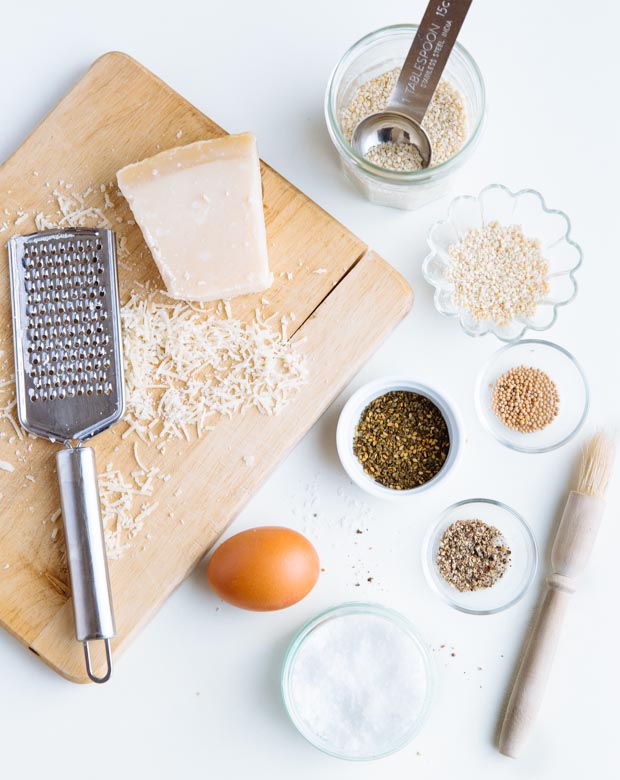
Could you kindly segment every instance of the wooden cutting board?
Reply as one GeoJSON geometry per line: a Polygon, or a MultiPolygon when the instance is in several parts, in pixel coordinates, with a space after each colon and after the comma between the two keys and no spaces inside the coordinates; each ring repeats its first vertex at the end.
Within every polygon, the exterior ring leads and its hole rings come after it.
{"type": "MultiPolygon", "coordinates": [[[[144,464],[170,474],[168,481],[157,480],[151,502],[157,505],[124,557],[109,562],[118,634],[112,645],[116,656],[198,562],[282,458],[291,450],[410,308],[413,293],[403,278],[357,238],[266,164],[261,165],[270,262],[276,279],[263,314],[295,315],[287,334],[307,356],[309,381],[280,415],[269,417],[253,410],[231,419],[220,419],[214,430],[197,439],[171,442],[164,453],[143,443],[121,423],[93,440],[100,473],[108,464],[128,475],[136,469],[134,443],[144,464]],[[242,458],[251,454],[251,466],[242,458]]],[[[221,135],[225,132],[132,58],[120,53],[109,53],[97,60],[80,81],[0,169],[0,251],[4,259],[0,276],[0,410],[11,400],[13,371],[10,299],[5,244],[11,234],[33,232],[36,212],[58,218],[59,199],[86,192],[85,205],[98,197],[102,203],[118,168],[166,148],[221,135]]],[[[81,645],[75,641],[70,593],[63,557],[61,522],[51,520],[59,505],[53,456],[57,446],[43,440],[19,439],[6,417],[0,420],[0,460],[13,464],[14,472],[0,470],[0,623],[48,665],[72,681],[86,682],[81,645]]],[[[124,236],[120,272],[122,300],[139,283],[151,280],[160,288],[161,281],[138,228],[126,223],[132,217],[125,202],[115,196],[103,213],[124,236]]],[[[245,296],[232,302],[234,317],[252,320],[260,296],[245,296]]]]}

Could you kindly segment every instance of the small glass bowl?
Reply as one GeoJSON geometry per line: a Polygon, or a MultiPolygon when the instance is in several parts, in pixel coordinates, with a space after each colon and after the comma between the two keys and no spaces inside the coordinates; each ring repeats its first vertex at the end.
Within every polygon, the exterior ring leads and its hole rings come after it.
{"type": "Polygon", "coordinates": [[[570,238],[571,222],[563,211],[548,209],[541,194],[533,189],[525,189],[514,193],[501,184],[492,184],[483,189],[478,196],[459,196],[450,203],[447,218],[432,224],[427,236],[430,251],[423,262],[422,269],[425,280],[434,287],[434,305],[438,312],[450,317],[458,317],[462,328],[469,336],[481,336],[491,332],[502,341],[513,342],[521,338],[527,329],[543,331],[551,327],[557,318],[558,308],[571,302],[577,295],[577,283],[574,276],[582,261],[582,249],[570,238]],[[469,229],[482,227],[492,221],[498,221],[501,225],[519,224],[527,237],[539,239],[543,256],[549,265],[549,293],[538,305],[533,316],[516,318],[509,323],[501,324],[493,320],[475,321],[469,310],[459,306],[453,301],[454,285],[446,276],[453,262],[449,252],[450,246],[459,241],[469,229]]]}
{"type": "Polygon", "coordinates": [[[573,438],[584,422],[589,408],[589,391],[587,381],[582,369],[573,356],[565,349],[548,341],[527,339],[498,349],[481,369],[477,380],[475,394],[475,403],[478,416],[483,425],[502,444],[511,449],[527,453],[544,453],[559,448],[573,438]],[[493,387],[498,378],[509,369],[521,365],[543,369],[556,385],[559,396],[559,411],[557,417],[547,426],[538,432],[523,433],[509,429],[496,417],[491,405],[493,387]]]}
{"type": "Polygon", "coordinates": [[[416,24],[401,24],[382,28],[371,33],[355,43],[343,56],[330,77],[325,96],[325,116],[329,134],[338,152],[345,176],[373,203],[404,209],[414,209],[443,195],[450,190],[452,174],[470,157],[480,138],[485,114],[485,89],[481,74],[474,60],[462,45],[457,42],[450,55],[443,76],[454,85],[462,95],[468,120],[468,137],[462,148],[452,157],[441,164],[420,171],[406,172],[389,171],[370,162],[356,152],[345,139],[340,127],[340,115],[349,104],[355,92],[361,84],[391,69],[402,66],[418,28],[416,24]]]}
{"type": "Polygon", "coordinates": [[[428,532],[423,548],[423,566],[426,577],[432,588],[451,606],[460,611],[470,614],[483,615],[494,614],[512,606],[520,600],[533,580],[537,569],[538,553],[534,537],[529,527],[521,516],[507,505],[491,499],[476,498],[457,502],[446,509],[435,526],[428,532]],[[454,521],[476,519],[496,527],[502,534],[511,552],[511,561],[505,573],[492,587],[475,591],[461,592],[443,579],[436,563],[439,543],[444,532],[454,521]]]}
{"type": "Polygon", "coordinates": [[[437,390],[427,385],[408,379],[396,377],[384,377],[368,383],[356,391],[346,403],[339,417],[336,436],[337,450],[341,462],[350,479],[367,493],[383,499],[395,499],[407,497],[424,491],[436,485],[454,469],[459,460],[463,438],[461,421],[453,403],[437,390]],[[440,411],[446,423],[450,440],[450,447],[447,458],[438,473],[426,483],[412,489],[398,490],[384,486],[372,478],[363,468],[353,450],[354,437],[361,416],[367,405],[380,396],[392,391],[401,391],[417,393],[430,399],[440,411]]]}
{"type": "MultiPolygon", "coordinates": [[[[281,693],[288,716],[301,735],[316,748],[333,757],[354,761],[369,761],[385,757],[402,749],[414,738],[425,722],[431,705],[435,686],[435,671],[428,648],[408,619],[398,612],[378,604],[355,602],[350,602],[328,609],[304,624],[294,637],[286,652],[281,674],[281,693]],[[394,739],[393,743],[379,754],[367,754],[360,751],[347,753],[330,743],[328,735],[320,735],[313,732],[307,723],[303,721],[296,708],[292,679],[296,660],[306,641],[313,633],[328,621],[351,617],[357,615],[371,615],[384,619],[407,634],[419,654],[424,672],[425,694],[420,711],[408,730],[394,739]]],[[[389,666],[390,660],[387,655],[376,659],[378,664],[382,661],[389,666]]]]}

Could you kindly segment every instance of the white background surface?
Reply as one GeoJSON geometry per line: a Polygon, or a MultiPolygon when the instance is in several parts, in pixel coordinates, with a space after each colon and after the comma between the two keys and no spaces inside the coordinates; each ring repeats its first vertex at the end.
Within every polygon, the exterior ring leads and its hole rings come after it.
{"type": "MultiPolygon", "coordinates": [[[[449,502],[476,495],[500,498],[526,515],[545,554],[582,437],[557,452],[535,457],[511,453],[489,438],[476,421],[471,390],[480,365],[500,345],[490,337],[475,342],[433,311],[430,290],[420,276],[427,227],[446,212],[446,199],[411,214],[364,203],[342,178],[322,118],[323,93],[330,71],[345,49],[362,35],[385,24],[420,20],[423,0],[275,2],[74,2],[58,0],[54,3],[5,2],[2,9],[0,158],[5,158],[101,52],[116,48],[129,52],[230,131],[252,130],[258,135],[261,156],[393,263],[411,281],[417,296],[413,312],[251,502],[231,530],[272,522],[304,528],[318,547],[326,571],[310,598],[282,613],[250,614],[219,603],[205,588],[200,571],[179,589],[120,661],[109,686],[79,688],[56,676],[3,631],[0,635],[0,773],[7,778],[147,777],[276,778],[548,778],[617,777],[618,619],[619,479],[611,492],[609,510],[589,568],[574,599],[545,703],[526,755],[517,763],[499,756],[494,746],[494,731],[541,581],[516,607],[498,616],[478,618],[456,613],[430,593],[419,566],[420,543],[429,524],[449,502]],[[373,599],[404,611],[428,640],[437,664],[439,689],[429,722],[412,746],[376,764],[351,764],[326,757],[304,742],[287,720],[278,693],[279,669],[286,646],[299,625],[325,607],[351,599],[373,599]],[[367,498],[349,483],[338,464],[334,442],[336,418],[351,389],[376,376],[398,372],[439,385],[455,397],[467,425],[468,443],[460,471],[448,484],[408,502],[391,505],[367,498]]],[[[618,423],[617,307],[620,278],[617,241],[617,43],[611,36],[620,23],[620,14],[612,2],[476,0],[460,37],[483,69],[488,91],[488,123],[479,150],[455,183],[456,193],[475,193],[489,182],[540,189],[550,206],[566,210],[585,253],[577,301],[562,311],[549,337],[571,350],[583,364],[591,384],[592,406],[587,428],[618,423]]]]}

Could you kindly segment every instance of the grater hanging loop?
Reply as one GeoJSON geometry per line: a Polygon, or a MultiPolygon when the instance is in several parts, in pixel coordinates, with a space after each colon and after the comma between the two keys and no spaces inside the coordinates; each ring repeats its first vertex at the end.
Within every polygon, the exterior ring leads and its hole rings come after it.
{"type": "Polygon", "coordinates": [[[106,671],[104,675],[100,676],[95,675],[92,669],[89,645],[90,640],[84,641],[83,646],[88,677],[95,683],[103,683],[109,681],[112,671],[112,661],[110,643],[110,639],[106,637],[103,641],[105,646],[106,662],[106,671]]]}

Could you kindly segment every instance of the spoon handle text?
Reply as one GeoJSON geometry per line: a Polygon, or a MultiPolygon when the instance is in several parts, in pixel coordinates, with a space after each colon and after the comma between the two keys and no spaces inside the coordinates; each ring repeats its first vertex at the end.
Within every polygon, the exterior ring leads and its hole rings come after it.
{"type": "Polygon", "coordinates": [[[473,0],[431,0],[428,5],[404,64],[397,83],[386,109],[403,113],[421,123],[434,93],[464,20],[473,0]]]}

